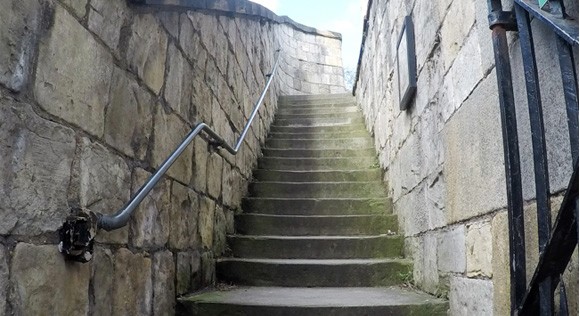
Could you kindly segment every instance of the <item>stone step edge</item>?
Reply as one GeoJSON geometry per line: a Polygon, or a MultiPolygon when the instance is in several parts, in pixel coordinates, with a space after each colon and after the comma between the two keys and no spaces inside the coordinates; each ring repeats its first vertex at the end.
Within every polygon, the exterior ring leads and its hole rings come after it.
{"type": "Polygon", "coordinates": [[[241,239],[258,240],[307,240],[338,240],[336,241],[345,240],[364,240],[384,238],[391,239],[397,239],[405,237],[397,232],[393,234],[385,234],[363,235],[307,235],[303,236],[283,235],[256,235],[234,234],[227,234],[226,237],[229,238],[241,239]]]}

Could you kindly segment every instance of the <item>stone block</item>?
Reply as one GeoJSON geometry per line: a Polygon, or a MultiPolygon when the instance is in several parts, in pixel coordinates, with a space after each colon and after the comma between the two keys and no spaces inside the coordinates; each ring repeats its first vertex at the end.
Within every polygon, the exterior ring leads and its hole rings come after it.
{"type": "Polygon", "coordinates": [[[175,290],[175,264],[173,254],[168,251],[154,253],[153,262],[153,315],[165,315],[167,316],[175,314],[175,299],[176,295],[175,290]]]}
{"type": "Polygon", "coordinates": [[[475,10],[474,1],[470,0],[464,1],[453,1],[442,24],[440,33],[441,35],[441,45],[444,59],[445,69],[449,68],[462,46],[464,41],[475,22],[475,10]]]}
{"type": "Polygon", "coordinates": [[[198,246],[200,238],[198,232],[197,227],[199,212],[199,203],[197,194],[190,189],[174,181],[171,190],[171,207],[169,210],[170,216],[169,246],[173,249],[177,249],[181,250],[189,248],[194,248],[198,246]]]}
{"type": "Polygon", "coordinates": [[[443,131],[445,151],[444,173],[446,185],[446,194],[445,203],[448,222],[454,222],[482,214],[506,206],[505,181],[503,159],[503,148],[497,144],[502,140],[499,109],[497,98],[497,83],[494,74],[490,74],[476,89],[473,93],[465,102],[461,108],[446,125],[443,131]]]}
{"type": "Polygon", "coordinates": [[[41,118],[34,113],[30,105],[16,102],[11,99],[0,96],[0,115],[2,123],[0,127],[0,160],[2,164],[0,168],[0,213],[0,235],[17,234],[36,235],[57,230],[69,212],[67,200],[67,191],[70,184],[71,170],[75,149],[74,131],[56,123],[41,118]]]}
{"type": "Polygon", "coordinates": [[[152,131],[153,117],[155,102],[151,95],[144,89],[139,86],[136,81],[130,78],[125,71],[115,68],[111,92],[111,99],[106,113],[105,122],[105,141],[126,155],[144,160],[152,131]]]}
{"type": "Polygon", "coordinates": [[[220,155],[216,153],[212,153],[207,160],[207,191],[209,195],[217,199],[220,197],[222,189],[222,179],[223,163],[223,159],[220,155]]]}
{"type": "Polygon", "coordinates": [[[103,136],[105,107],[109,100],[109,91],[113,68],[113,61],[111,56],[103,46],[95,40],[89,32],[63,8],[56,6],[55,21],[45,36],[41,39],[40,44],[34,92],[37,100],[42,108],[51,114],[83,128],[88,133],[98,136],[103,136]]]}
{"type": "Polygon", "coordinates": [[[136,15],[131,26],[131,31],[126,50],[126,59],[129,66],[145,83],[155,94],[159,94],[164,81],[167,46],[168,39],[166,34],[153,15],[148,14],[136,15]]]}
{"type": "Polygon", "coordinates": [[[217,204],[215,211],[214,217],[213,242],[213,247],[212,252],[217,256],[221,256],[226,250],[226,243],[227,225],[225,213],[225,209],[217,204]]]}
{"type": "Polygon", "coordinates": [[[203,193],[207,192],[207,161],[210,154],[208,148],[208,144],[202,139],[198,137],[194,141],[194,164],[193,177],[192,181],[194,188],[198,191],[203,193]]]}
{"type": "MultiPolygon", "coordinates": [[[[180,15],[178,12],[168,11],[160,11],[155,13],[157,17],[163,26],[173,38],[177,39],[180,35],[180,15]]],[[[182,28],[181,32],[185,31],[182,28]]]]}
{"type": "Polygon", "coordinates": [[[153,293],[151,269],[151,259],[140,253],[133,253],[129,250],[125,248],[121,248],[115,254],[115,272],[114,277],[115,281],[114,286],[112,308],[113,312],[112,315],[148,315],[152,314],[152,307],[153,293]]]}
{"type": "MultiPolygon", "coordinates": [[[[78,184],[80,206],[88,208],[93,211],[104,214],[114,214],[129,200],[131,183],[130,172],[129,167],[123,159],[115,155],[109,151],[103,146],[86,138],[80,139],[80,155],[77,162],[78,166],[78,184]]],[[[128,227],[109,232],[102,231],[97,234],[96,240],[100,242],[111,243],[118,243],[122,244],[127,243],[128,237],[128,227]]]]}
{"type": "Polygon", "coordinates": [[[195,64],[199,65],[202,69],[205,64],[207,59],[207,53],[201,44],[201,39],[199,34],[186,14],[181,14],[179,18],[180,25],[181,27],[179,37],[179,43],[185,54],[188,59],[195,64]]]}
{"type": "MultiPolygon", "coordinates": [[[[139,248],[160,247],[165,246],[169,239],[170,223],[170,210],[171,206],[170,199],[170,184],[168,180],[162,179],[141,203],[133,215],[130,221],[130,227],[132,239],[132,245],[139,248]]],[[[134,195],[146,181],[150,177],[149,173],[141,169],[135,169],[132,178],[132,191],[134,195]]]]}
{"type": "Polygon", "coordinates": [[[213,253],[210,251],[202,254],[201,259],[201,282],[202,286],[206,286],[213,285],[216,279],[216,270],[215,266],[216,264],[215,259],[213,253]]]}
{"type": "Polygon", "coordinates": [[[3,10],[0,11],[0,70],[0,83],[10,89],[19,92],[28,81],[32,65],[33,56],[37,42],[39,27],[42,23],[43,15],[48,15],[49,7],[45,5],[44,1],[34,0],[9,0],[4,2],[3,10]]]}
{"type": "Polygon", "coordinates": [[[193,77],[193,70],[180,51],[173,44],[169,44],[167,66],[168,70],[166,82],[166,87],[164,91],[164,97],[170,107],[183,119],[191,123],[193,122],[195,115],[195,108],[192,104],[192,99],[193,87],[192,83],[193,77]]]}
{"type": "Polygon", "coordinates": [[[200,197],[199,218],[198,225],[198,229],[201,239],[201,246],[207,249],[212,249],[213,245],[214,230],[216,205],[214,201],[206,197],[200,197]]]}
{"type": "Polygon", "coordinates": [[[8,254],[6,249],[4,245],[0,243],[0,314],[6,314],[6,310],[8,294],[9,275],[8,258],[8,254]]]}
{"type": "Polygon", "coordinates": [[[447,231],[445,231],[438,235],[437,256],[437,263],[439,271],[444,272],[464,273],[466,268],[465,230],[463,225],[454,227],[447,231]]]}
{"type": "Polygon", "coordinates": [[[493,284],[491,280],[472,279],[452,276],[450,280],[450,293],[449,297],[450,311],[450,315],[468,315],[481,316],[494,315],[493,310],[494,293],[493,292],[493,284]]]}
{"type": "Polygon", "coordinates": [[[11,265],[11,278],[13,289],[13,295],[10,300],[14,315],[84,315],[89,313],[89,291],[90,265],[86,264],[66,262],[64,258],[55,245],[44,245],[40,246],[24,243],[18,243],[14,250],[11,265]]]}
{"type": "Polygon", "coordinates": [[[177,253],[176,274],[176,294],[181,295],[186,294],[193,290],[197,289],[201,287],[200,280],[201,277],[200,272],[201,263],[200,262],[200,256],[199,252],[195,251],[193,252],[183,252],[177,253]]]}
{"type": "Polygon", "coordinates": [[[97,245],[95,248],[94,253],[92,269],[92,280],[94,292],[94,299],[92,302],[92,310],[95,315],[112,315],[113,290],[116,282],[113,278],[115,274],[115,266],[113,254],[111,250],[97,245]]]}
{"type": "Polygon", "coordinates": [[[72,10],[76,17],[80,19],[84,17],[86,14],[86,9],[87,1],[89,0],[63,0],[62,2],[72,10]]]}
{"type": "Polygon", "coordinates": [[[118,51],[121,28],[125,22],[128,9],[125,1],[92,0],[89,5],[88,28],[103,40],[104,43],[108,46],[118,55],[118,51]]]}
{"type": "Polygon", "coordinates": [[[415,284],[424,290],[430,293],[437,294],[439,283],[439,273],[437,263],[437,236],[432,233],[427,233],[422,236],[415,237],[415,244],[413,248],[414,268],[414,276],[415,284]]]}
{"type": "MultiPolygon", "coordinates": [[[[178,116],[174,114],[167,114],[162,105],[158,105],[154,121],[154,143],[152,151],[152,162],[155,167],[159,167],[164,160],[177,148],[185,137],[191,131],[187,124],[180,120],[178,116]]],[[[191,179],[192,175],[193,146],[190,144],[181,155],[173,164],[167,173],[171,177],[184,183],[189,183],[191,179]]]]}
{"type": "Polygon", "coordinates": [[[493,248],[492,243],[492,231],[490,222],[480,222],[467,226],[466,245],[466,249],[467,277],[492,277],[493,270],[492,265],[493,248]]]}
{"type": "Polygon", "coordinates": [[[493,315],[510,315],[510,274],[509,243],[507,215],[507,211],[502,211],[494,216],[491,224],[492,226],[492,260],[493,282],[493,315]]]}

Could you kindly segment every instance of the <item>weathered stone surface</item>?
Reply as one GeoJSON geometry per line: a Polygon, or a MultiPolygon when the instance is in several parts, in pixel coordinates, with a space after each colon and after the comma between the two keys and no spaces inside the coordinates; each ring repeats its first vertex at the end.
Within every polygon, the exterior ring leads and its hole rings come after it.
{"type": "Polygon", "coordinates": [[[459,225],[448,231],[443,232],[438,236],[437,257],[437,261],[438,269],[442,272],[449,272],[464,273],[466,268],[465,234],[465,230],[463,225],[459,225]]]}
{"type": "Polygon", "coordinates": [[[417,237],[415,248],[413,253],[414,255],[414,275],[415,283],[422,289],[430,293],[437,294],[439,282],[439,273],[437,263],[437,236],[432,233],[427,233],[421,237],[417,237]]]}
{"type": "MultiPolygon", "coordinates": [[[[178,116],[174,114],[168,114],[161,105],[158,105],[154,121],[154,143],[152,151],[152,162],[154,166],[158,167],[180,144],[190,130],[186,124],[180,120],[178,116]]],[[[180,157],[176,160],[168,171],[168,175],[184,183],[189,183],[192,176],[192,171],[193,147],[190,143],[180,157]]]]}
{"type": "Polygon", "coordinates": [[[195,108],[192,104],[192,99],[193,87],[192,83],[193,77],[193,70],[180,51],[171,43],[168,50],[168,63],[167,65],[168,71],[164,96],[169,106],[179,115],[185,120],[189,122],[193,122],[195,115],[195,108]]]}
{"type": "Polygon", "coordinates": [[[153,277],[153,291],[154,289],[153,298],[154,296],[153,305],[153,315],[174,315],[175,313],[175,264],[172,252],[166,251],[155,253],[153,260],[153,268],[154,272],[153,277]]]}
{"type": "Polygon", "coordinates": [[[0,314],[6,314],[6,309],[8,294],[9,275],[8,260],[8,254],[4,245],[0,244],[0,314]]]}
{"type": "MultiPolygon", "coordinates": [[[[10,0],[3,3],[3,9],[0,13],[0,83],[8,88],[19,92],[27,82],[32,65],[31,64],[37,40],[39,26],[42,22],[43,9],[42,2],[38,0],[10,0]]],[[[45,10],[49,8],[45,6],[45,10]]]]}
{"type": "Polygon", "coordinates": [[[146,257],[142,254],[132,252],[125,248],[121,248],[115,254],[115,287],[113,293],[112,315],[148,315],[152,314],[152,304],[153,294],[151,268],[151,259],[146,257]]]}
{"type": "Polygon", "coordinates": [[[447,69],[449,68],[458,52],[462,46],[463,42],[475,21],[475,12],[474,1],[453,1],[449,8],[445,19],[441,27],[441,43],[445,67],[447,69]]]}
{"type": "Polygon", "coordinates": [[[450,297],[449,295],[450,311],[450,315],[494,315],[492,307],[494,299],[493,284],[491,280],[472,279],[452,276],[450,282],[450,297]]]}
{"type": "Polygon", "coordinates": [[[494,74],[490,74],[478,87],[460,109],[446,125],[443,131],[445,146],[445,161],[443,171],[445,175],[446,187],[446,197],[445,202],[448,222],[454,222],[488,212],[506,205],[504,168],[503,163],[503,148],[497,144],[502,139],[500,123],[499,107],[496,102],[497,84],[494,74]]]}
{"type": "Polygon", "coordinates": [[[70,129],[39,117],[33,112],[30,105],[16,102],[11,99],[0,96],[0,172],[0,218],[0,234],[5,235],[11,234],[34,235],[57,230],[62,224],[63,219],[68,215],[67,192],[70,183],[71,169],[75,148],[74,132],[70,129]]]}
{"type": "Polygon", "coordinates": [[[213,240],[214,222],[216,205],[214,201],[206,197],[200,197],[199,218],[198,224],[198,228],[201,239],[201,246],[207,249],[212,249],[213,244],[213,240]]]}
{"type": "Polygon", "coordinates": [[[214,233],[213,242],[213,253],[217,256],[221,256],[225,252],[226,248],[226,242],[227,224],[226,220],[225,211],[223,207],[217,206],[215,211],[214,218],[215,224],[214,222],[213,235],[214,233]]]}
{"type": "Polygon", "coordinates": [[[197,230],[199,213],[199,206],[198,195],[190,189],[176,182],[173,182],[171,192],[171,208],[169,209],[170,217],[170,224],[169,247],[181,250],[192,247],[197,247],[200,238],[197,230]]]}
{"type": "Polygon", "coordinates": [[[215,255],[211,252],[204,252],[201,257],[201,282],[202,286],[207,286],[213,284],[215,281],[216,273],[215,264],[216,266],[215,259],[215,255]]]}
{"type": "Polygon", "coordinates": [[[92,269],[92,280],[94,292],[94,299],[92,302],[92,309],[95,315],[112,315],[113,290],[116,282],[113,278],[115,274],[115,266],[113,254],[111,250],[96,245],[94,253],[92,269]]]}
{"type": "Polygon", "coordinates": [[[490,222],[481,222],[470,225],[467,227],[466,248],[467,277],[474,277],[479,276],[492,277],[493,272],[492,267],[493,246],[492,245],[492,231],[490,222]]]}
{"type": "Polygon", "coordinates": [[[136,15],[131,28],[131,35],[129,39],[126,56],[126,59],[131,69],[138,74],[155,94],[159,93],[163,84],[168,40],[166,34],[153,16],[148,14],[136,15]]]}
{"type": "Polygon", "coordinates": [[[510,315],[510,277],[509,242],[507,216],[507,211],[502,211],[494,216],[492,223],[492,250],[493,292],[494,301],[493,302],[493,315],[510,315]]]}
{"type": "Polygon", "coordinates": [[[62,2],[71,9],[78,18],[82,18],[85,16],[86,12],[86,5],[88,0],[63,0],[62,2]]]}
{"type": "Polygon", "coordinates": [[[111,90],[111,99],[107,111],[105,119],[105,133],[104,138],[107,143],[129,156],[139,159],[144,159],[152,130],[153,115],[155,106],[154,100],[148,92],[142,88],[121,69],[115,68],[111,90]]]}
{"type": "MultiPolygon", "coordinates": [[[[103,146],[86,138],[82,138],[80,142],[80,156],[78,159],[78,184],[80,205],[93,211],[105,214],[114,214],[129,200],[130,196],[131,177],[129,168],[125,161],[119,157],[113,154],[103,146]]],[[[128,239],[128,228],[126,227],[111,232],[101,231],[96,235],[96,240],[100,242],[115,243],[126,243],[128,239]]]]}
{"type": "Polygon", "coordinates": [[[222,180],[223,162],[223,158],[217,153],[212,153],[207,160],[207,190],[208,194],[216,199],[220,197],[222,189],[222,180]]]}
{"type": "Polygon", "coordinates": [[[126,19],[127,11],[126,1],[92,0],[89,5],[88,28],[102,39],[113,51],[118,52],[119,41],[121,28],[126,19]]]}
{"type": "Polygon", "coordinates": [[[193,290],[202,287],[200,282],[201,278],[200,269],[201,265],[200,256],[199,252],[195,251],[193,252],[181,252],[177,254],[176,285],[176,294],[181,295],[185,294],[193,290]]]}
{"type": "MultiPolygon", "coordinates": [[[[130,221],[130,227],[132,238],[132,245],[136,247],[143,248],[164,246],[168,242],[170,227],[170,182],[162,179],[141,203],[133,215],[130,221]]],[[[135,169],[132,178],[132,191],[134,195],[150,176],[149,173],[141,169],[135,169]]]]}
{"type": "Polygon", "coordinates": [[[179,43],[182,48],[188,59],[195,63],[200,65],[204,65],[207,58],[207,53],[201,44],[201,40],[199,35],[194,28],[190,19],[187,14],[181,14],[179,18],[179,22],[181,27],[179,37],[179,43]]]}
{"type": "Polygon", "coordinates": [[[92,35],[87,31],[63,8],[56,6],[55,23],[45,36],[41,39],[34,92],[39,104],[48,112],[78,126],[82,126],[84,130],[99,137],[103,134],[104,118],[104,110],[109,98],[109,89],[113,68],[111,55],[107,52],[103,46],[93,39],[92,35]]]}
{"type": "Polygon", "coordinates": [[[12,269],[11,279],[14,290],[11,302],[14,313],[18,315],[83,315],[88,313],[89,303],[88,291],[89,289],[90,265],[78,263],[67,263],[57,249],[56,245],[44,245],[40,246],[24,243],[18,243],[15,247],[11,265],[12,269]]]}
{"type": "Polygon", "coordinates": [[[210,155],[207,142],[202,139],[198,137],[194,140],[193,144],[194,148],[194,164],[193,177],[192,181],[194,188],[200,192],[207,192],[207,164],[208,156],[210,155]]]}

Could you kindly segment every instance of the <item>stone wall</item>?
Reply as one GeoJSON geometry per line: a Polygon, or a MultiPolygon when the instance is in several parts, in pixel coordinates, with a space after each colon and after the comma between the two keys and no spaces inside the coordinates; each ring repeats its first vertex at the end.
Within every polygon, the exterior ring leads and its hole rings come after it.
{"type": "MultiPolygon", "coordinates": [[[[414,282],[419,288],[434,294],[449,297],[452,315],[509,315],[509,277],[506,200],[502,140],[496,77],[490,30],[488,26],[486,2],[473,0],[415,1],[369,1],[368,26],[355,91],[356,97],[364,113],[368,128],[374,134],[375,143],[400,223],[400,228],[405,232],[407,253],[414,259],[414,282]],[[415,28],[418,91],[411,107],[401,112],[393,94],[396,45],[405,15],[412,15],[415,28]]],[[[553,35],[535,19],[533,26],[538,53],[544,108],[552,191],[556,202],[565,188],[572,171],[560,72],[553,35]]],[[[528,117],[519,43],[514,35],[509,36],[517,98],[526,210],[528,261],[528,277],[532,276],[537,260],[537,233],[535,227],[535,211],[530,132],[525,122],[528,117]]],[[[569,286],[572,314],[578,311],[578,265],[575,259],[569,268],[569,286]]],[[[577,1],[569,12],[577,12],[577,1]]]]}
{"type": "Polygon", "coordinates": [[[222,7],[223,1],[203,1],[204,8],[195,8],[196,1],[184,1],[182,6],[171,6],[159,1],[150,5],[136,5],[119,0],[9,0],[0,12],[0,222],[0,314],[33,315],[39,314],[70,315],[95,314],[100,315],[173,314],[175,297],[215,283],[214,258],[224,253],[226,234],[233,232],[233,215],[237,212],[276,108],[277,97],[283,94],[334,91],[342,86],[340,67],[340,35],[296,25],[244,0],[226,2],[239,5],[235,8],[222,7]],[[207,122],[231,144],[237,139],[264,85],[278,48],[284,43],[280,71],[238,155],[209,150],[207,143],[198,137],[167,175],[143,202],[126,227],[113,232],[97,233],[94,259],[86,264],[66,262],[57,249],[58,230],[72,207],[84,207],[93,211],[110,214],[121,208],[197,122],[207,122]],[[323,50],[327,55],[318,61],[323,69],[315,68],[306,55],[323,50]]]}

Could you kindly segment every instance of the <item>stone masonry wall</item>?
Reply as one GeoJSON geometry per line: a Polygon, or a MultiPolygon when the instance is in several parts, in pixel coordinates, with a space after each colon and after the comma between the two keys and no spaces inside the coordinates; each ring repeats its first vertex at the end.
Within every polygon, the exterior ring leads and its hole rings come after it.
{"type": "Polygon", "coordinates": [[[8,0],[0,14],[0,315],[100,315],[173,314],[175,297],[215,283],[214,258],[225,252],[226,234],[233,232],[233,215],[237,212],[274,115],[277,97],[283,94],[333,91],[342,86],[340,67],[340,35],[318,31],[287,22],[261,7],[242,0],[226,2],[237,5],[235,9],[223,7],[223,1],[203,1],[204,8],[173,6],[157,1],[151,5],[136,5],[120,0],[8,0]],[[94,259],[86,264],[66,262],[57,249],[57,231],[72,207],[86,207],[95,212],[114,213],[129,199],[197,122],[205,121],[233,145],[243,127],[272,67],[276,50],[283,42],[283,61],[280,71],[238,156],[209,150],[207,143],[198,137],[140,206],[126,227],[113,232],[97,233],[94,259]],[[304,54],[325,49],[326,56],[318,61],[323,71],[315,67],[304,54]]]}
{"type": "MultiPolygon", "coordinates": [[[[364,113],[368,128],[374,134],[375,142],[400,222],[400,228],[405,232],[407,254],[414,259],[414,283],[427,292],[450,298],[451,315],[509,315],[509,274],[507,217],[502,138],[496,77],[490,30],[488,26],[486,2],[473,0],[415,1],[369,1],[368,30],[354,93],[364,113]],[[396,45],[405,15],[411,15],[415,26],[418,90],[410,109],[402,112],[394,99],[393,82],[396,45]]],[[[572,171],[559,65],[553,35],[535,19],[533,23],[543,97],[552,190],[555,202],[560,201],[572,171]]],[[[528,277],[532,275],[537,262],[537,231],[535,225],[534,182],[528,116],[519,42],[513,34],[509,36],[517,100],[523,179],[526,202],[528,277]]],[[[573,314],[578,312],[578,262],[574,259],[567,272],[570,306],[573,314]]],[[[568,1],[571,12],[578,12],[578,2],[568,1]]]]}

